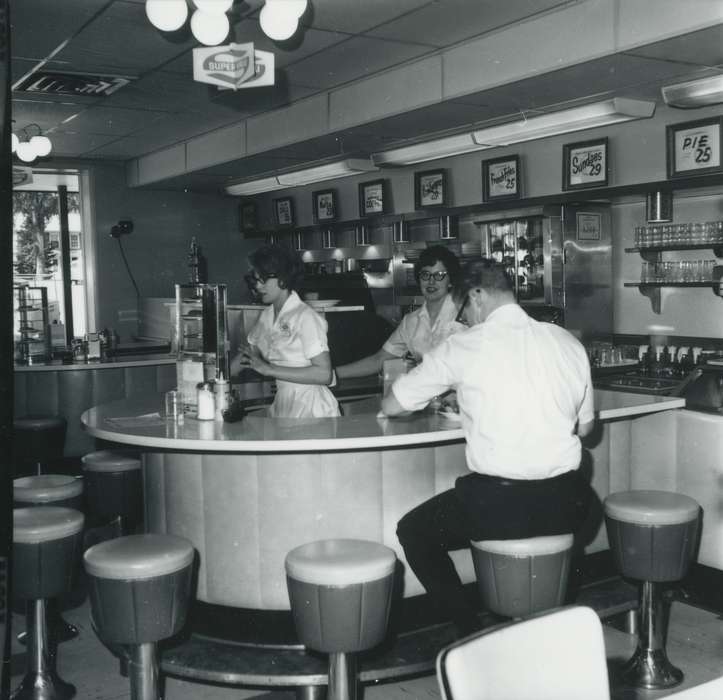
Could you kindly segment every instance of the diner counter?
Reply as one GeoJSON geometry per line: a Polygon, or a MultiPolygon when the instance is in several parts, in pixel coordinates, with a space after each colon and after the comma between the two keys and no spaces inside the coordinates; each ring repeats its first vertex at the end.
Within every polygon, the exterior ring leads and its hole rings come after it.
{"type": "Polygon", "coordinates": [[[75,361],[66,365],[59,360],[50,361],[28,365],[14,365],[14,372],[26,373],[31,372],[45,372],[113,369],[176,364],[176,354],[163,353],[130,355],[107,358],[100,360],[75,361]]]}
{"type": "MultiPolygon", "coordinates": [[[[359,538],[382,542],[395,550],[404,570],[403,595],[418,595],[424,590],[408,567],[396,536],[396,524],[403,514],[432,496],[452,487],[456,478],[468,472],[465,459],[465,442],[458,422],[427,411],[396,419],[378,417],[380,396],[342,399],[344,417],[320,419],[270,419],[261,405],[241,422],[199,421],[188,416],[182,424],[161,417],[163,394],[150,394],[105,404],[83,412],[82,420],[90,435],[137,447],[142,452],[146,529],[151,532],[167,532],[188,538],[200,553],[197,597],[202,603],[250,609],[289,610],[283,561],[288,551],[303,543],[329,537],[359,538]]],[[[683,400],[596,390],[595,401],[603,429],[640,422],[657,411],[661,416],[685,405],[683,400]]],[[[625,463],[618,448],[610,449],[606,437],[595,452],[595,488],[603,498],[610,489],[608,454],[615,454],[615,468],[625,463]]],[[[474,581],[474,571],[468,550],[451,554],[464,583],[474,581]]],[[[247,400],[268,397],[268,383],[242,384],[247,400]]],[[[634,444],[628,436],[620,445],[634,444]]]]}
{"type": "MultiPolygon", "coordinates": [[[[458,419],[435,413],[423,412],[391,419],[379,415],[379,397],[343,402],[345,416],[338,418],[268,418],[262,406],[251,412],[241,421],[232,424],[221,421],[200,421],[188,416],[182,424],[165,420],[162,415],[163,395],[144,395],[95,407],[82,414],[82,421],[89,433],[102,439],[143,447],[211,452],[270,453],[308,451],[333,451],[349,449],[374,449],[439,443],[463,440],[463,433],[458,419]]],[[[597,419],[605,421],[685,407],[685,400],[677,397],[661,397],[595,389],[595,409],[597,419]]],[[[255,385],[241,385],[246,392],[243,398],[261,396],[267,389],[266,382],[255,385]]]]}

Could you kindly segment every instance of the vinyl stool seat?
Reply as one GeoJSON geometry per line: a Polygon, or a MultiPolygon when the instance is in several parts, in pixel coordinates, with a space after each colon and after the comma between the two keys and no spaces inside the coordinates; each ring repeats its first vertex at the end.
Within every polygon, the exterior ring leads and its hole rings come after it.
{"type": "Polygon", "coordinates": [[[49,505],[80,509],[82,506],[83,480],[74,476],[59,474],[45,474],[41,475],[20,477],[13,480],[13,500],[16,507],[28,506],[49,505]]]}
{"type": "Polygon", "coordinates": [[[59,678],[55,666],[56,644],[49,634],[46,612],[47,600],[70,592],[80,553],[84,518],[83,514],[73,509],[53,506],[14,508],[13,515],[13,556],[12,579],[14,595],[26,601],[26,617],[28,669],[20,686],[12,695],[13,700],[66,700],[74,696],[75,688],[59,678]]]}
{"type": "Polygon", "coordinates": [[[492,612],[509,617],[519,618],[562,605],[566,594],[574,535],[568,534],[509,540],[494,540],[474,541],[470,543],[478,586],[484,606],[492,612]]]}
{"type": "Polygon", "coordinates": [[[305,647],[329,654],[329,675],[328,696],[329,700],[339,700],[356,697],[357,681],[355,653],[376,646],[384,639],[389,614],[396,559],[394,551],[379,543],[353,539],[329,539],[304,544],[288,553],[285,562],[290,601],[297,633],[305,647]]]}
{"type": "Polygon", "coordinates": [[[86,454],[81,459],[86,482],[86,499],[91,517],[100,524],[115,523],[118,535],[131,534],[142,519],[142,482],[141,461],[136,453],[125,450],[103,450],[86,454]]]}
{"type": "Polygon", "coordinates": [[[120,537],[90,547],[84,554],[84,564],[88,575],[93,625],[98,635],[105,642],[129,646],[129,671],[132,700],[155,700],[158,696],[158,665],[156,643],[179,633],[185,623],[191,591],[192,574],[195,552],[192,544],[183,538],[165,534],[146,534],[120,537]]]}
{"type": "Polygon", "coordinates": [[[632,685],[649,689],[673,687],[683,680],[683,672],[669,662],[665,648],[665,632],[667,627],[668,607],[663,599],[660,583],[680,581],[686,574],[695,556],[698,540],[701,509],[695,500],[682,494],[653,490],[637,490],[611,494],[605,499],[604,508],[608,538],[616,565],[622,575],[642,582],[640,593],[640,610],[641,618],[636,652],[623,669],[624,678],[632,685]]]}
{"type": "Polygon", "coordinates": [[[65,444],[67,425],[66,419],[57,415],[32,415],[13,419],[13,452],[15,460],[15,473],[19,475],[34,473],[40,474],[44,469],[49,461],[62,457],[65,444]]]}

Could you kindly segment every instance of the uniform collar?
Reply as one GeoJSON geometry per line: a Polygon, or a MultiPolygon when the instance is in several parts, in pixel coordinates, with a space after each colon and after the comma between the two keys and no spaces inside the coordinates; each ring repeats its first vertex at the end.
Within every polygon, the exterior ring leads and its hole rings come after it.
{"type": "Polygon", "coordinates": [[[282,315],[286,314],[295,309],[303,303],[297,293],[292,290],[274,319],[274,313],[273,304],[269,304],[267,311],[272,323],[275,323],[282,315]]]}
{"type": "MultiPolygon", "coordinates": [[[[457,309],[450,293],[445,296],[442,306],[435,322],[435,324],[441,322],[445,322],[456,319],[457,309]]],[[[426,300],[420,310],[420,317],[425,317],[429,323],[430,317],[426,300]]]]}
{"type": "Polygon", "coordinates": [[[487,323],[494,318],[494,320],[500,320],[506,317],[511,318],[522,314],[527,315],[516,302],[510,302],[499,307],[492,311],[487,317],[483,323],[483,325],[487,323]]]}

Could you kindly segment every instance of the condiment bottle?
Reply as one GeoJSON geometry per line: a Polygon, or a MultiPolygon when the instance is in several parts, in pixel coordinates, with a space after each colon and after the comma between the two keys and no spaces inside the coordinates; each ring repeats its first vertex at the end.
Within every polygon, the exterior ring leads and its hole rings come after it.
{"type": "Polygon", "coordinates": [[[213,384],[210,382],[202,382],[197,385],[197,420],[215,420],[215,402],[213,390],[213,384]]]}
{"type": "Polygon", "coordinates": [[[229,407],[230,403],[230,387],[228,382],[224,377],[223,373],[220,373],[214,384],[216,419],[223,420],[223,411],[229,407]]]}

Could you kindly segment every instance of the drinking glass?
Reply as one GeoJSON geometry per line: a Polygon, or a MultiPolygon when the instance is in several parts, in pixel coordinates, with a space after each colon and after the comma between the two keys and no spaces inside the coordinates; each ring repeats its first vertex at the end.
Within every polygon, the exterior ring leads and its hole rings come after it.
{"type": "Polygon", "coordinates": [[[182,398],[181,392],[177,390],[171,390],[166,392],[164,398],[165,414],[165,418],[179,423],[183,422],[184,418],[182,398]]]}

